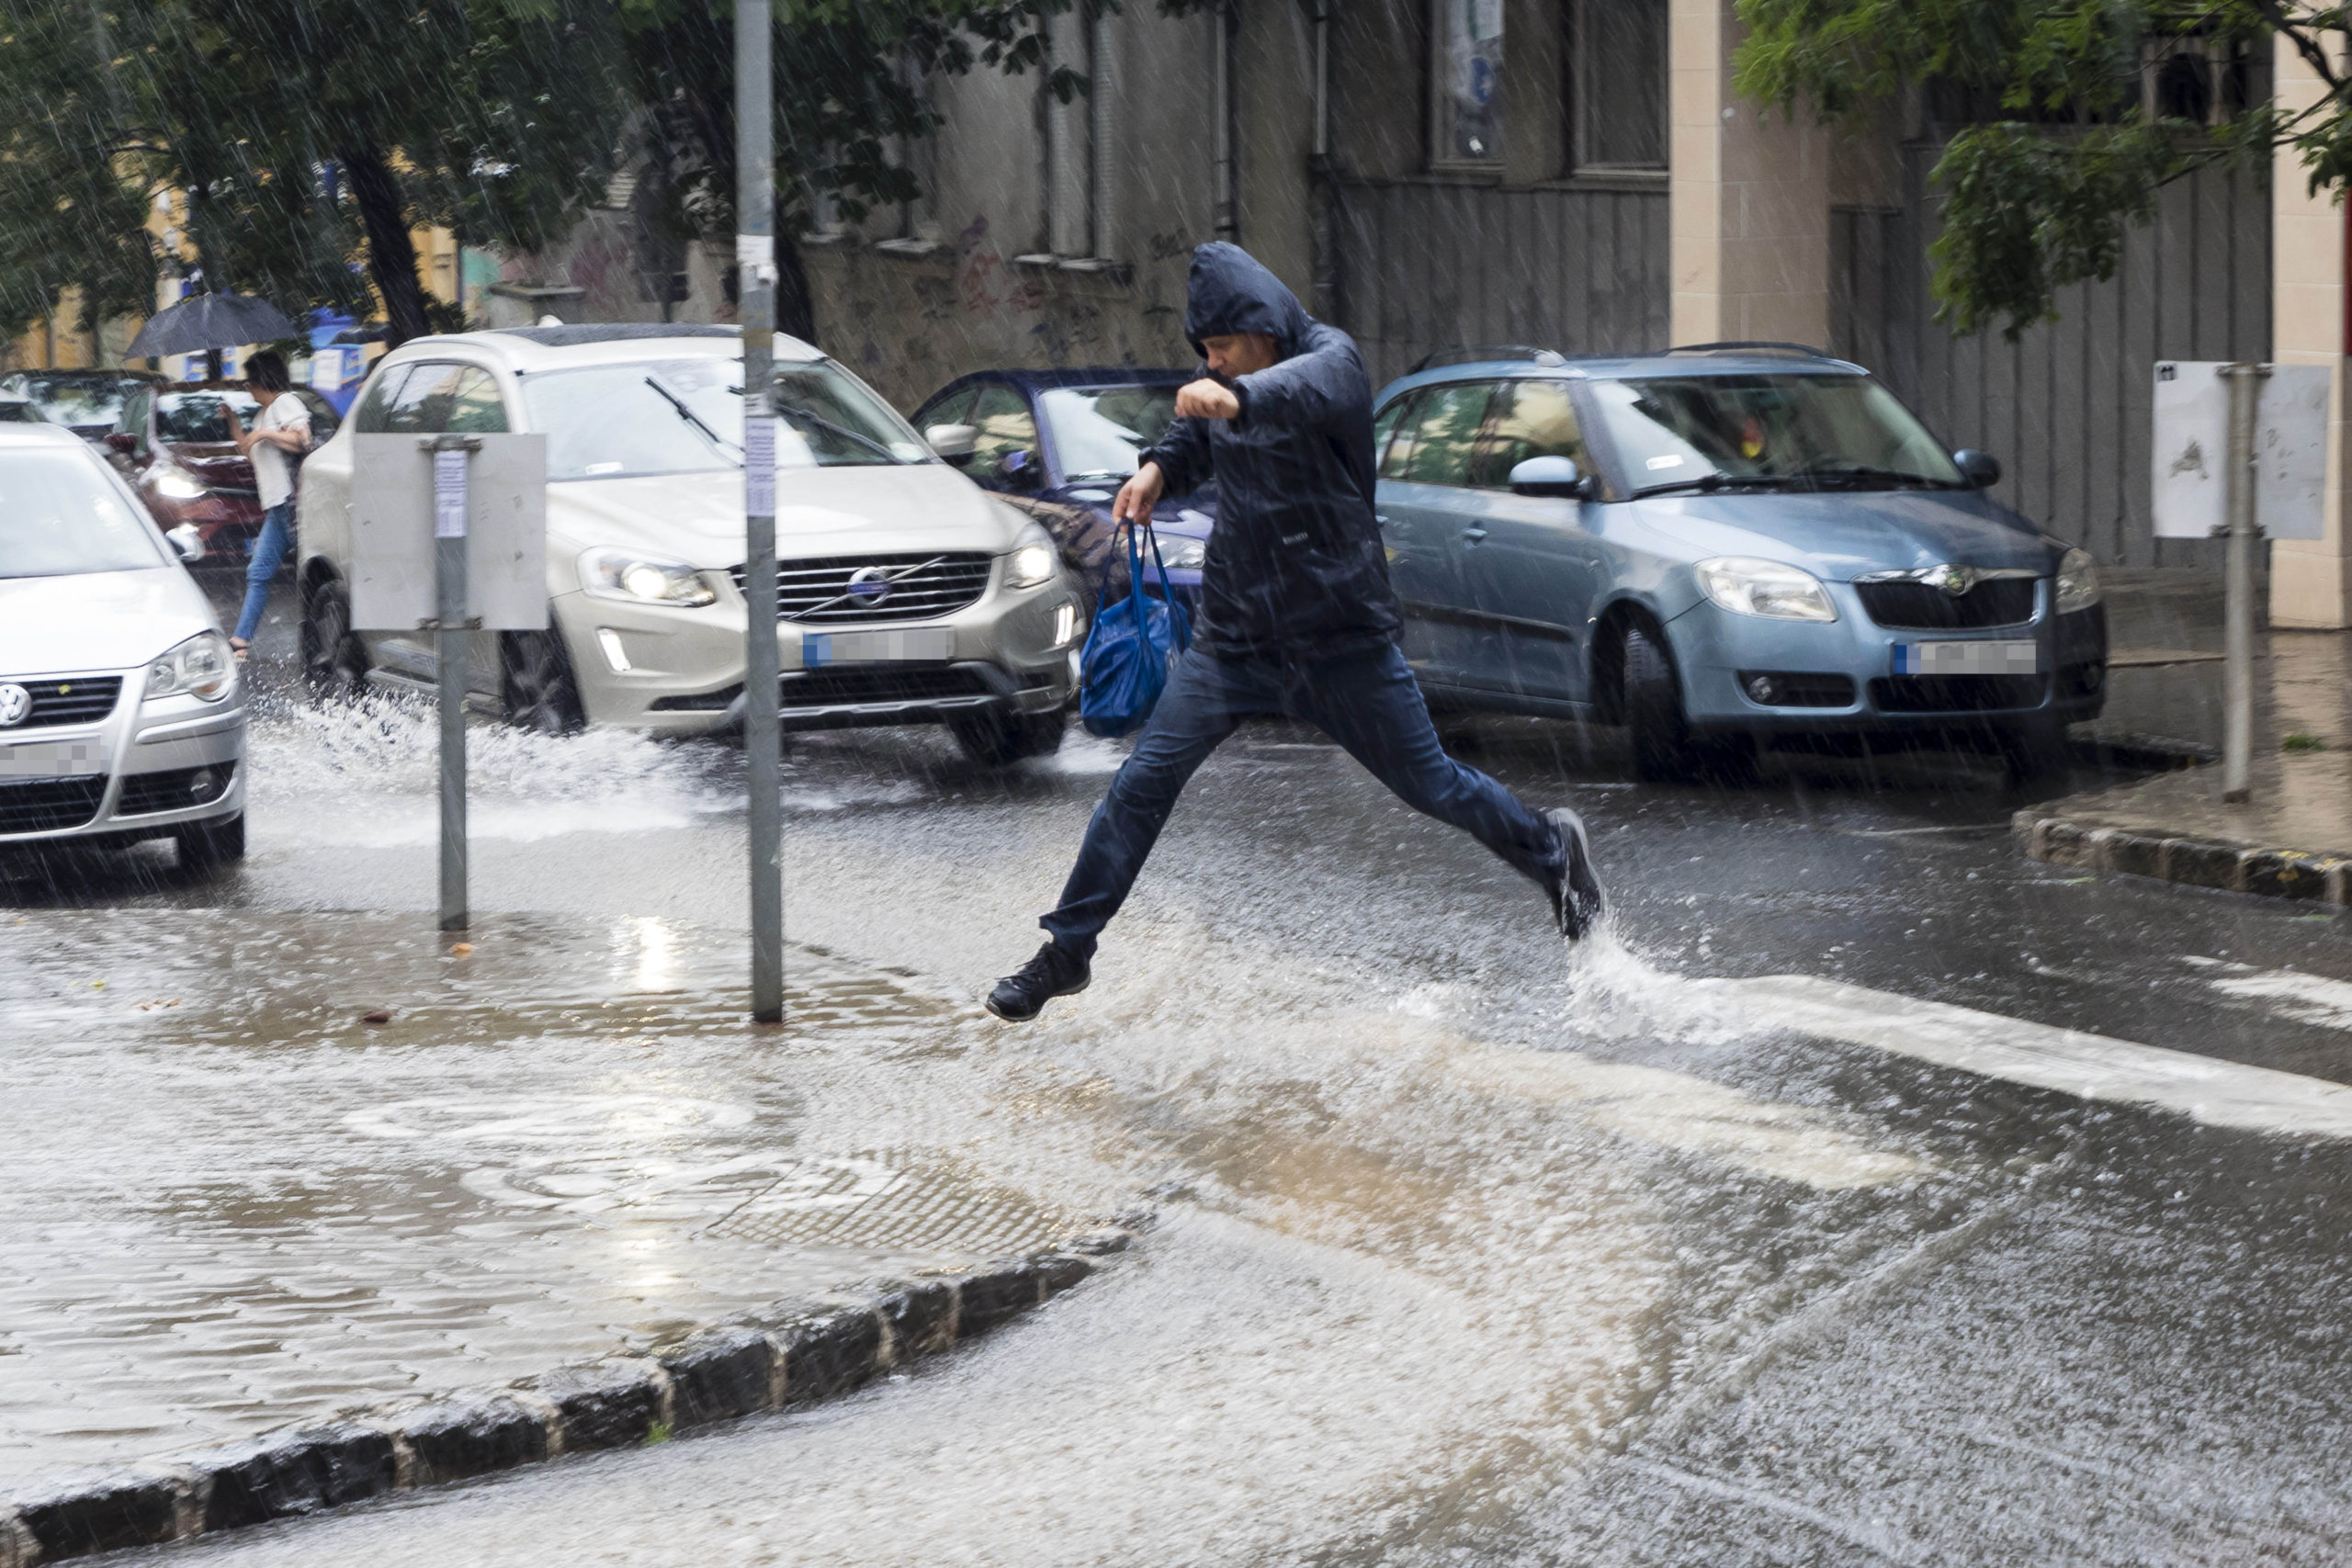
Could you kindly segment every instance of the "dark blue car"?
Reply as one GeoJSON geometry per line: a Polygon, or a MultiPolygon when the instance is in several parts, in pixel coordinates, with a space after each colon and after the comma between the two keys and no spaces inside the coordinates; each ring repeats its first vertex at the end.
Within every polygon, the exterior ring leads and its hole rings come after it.
{"type": "MultiPolygon", "coordinates": [[[[956,379],[924,401],[911,421],[939,454],[981,485],[1040,521],[1056,538],[1088,597],[1089,615],[1106,594],[1114,599],[1126,592],[1125,548],[1114,549],[1111,509],[1116,491],[1137,467],[1138,454],[1157,440],[1172,416],[1175,393],[1198,372],[1177,369],[1095,368],[1091,369],[981,371],[956,379]]],[[[1180,603],[1193,604],[1216,509],[1214,484],[1192,495],[1165,497],[1155,506],[1153,530],[1173,590],[1180,603]]],[[[1146,586],[1156,586],[1157,574],[1146,559],[1146,586]]]]}

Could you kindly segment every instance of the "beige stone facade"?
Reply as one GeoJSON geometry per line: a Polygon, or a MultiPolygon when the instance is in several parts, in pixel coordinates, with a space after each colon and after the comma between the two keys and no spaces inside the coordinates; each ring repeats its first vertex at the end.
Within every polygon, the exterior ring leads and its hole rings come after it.
{"type": "MultiPolygon", "coordinates": [[[[2347,407],[2352,405],[2346,372],[2346,255],[2352,243],[2346,209],[2335,192],[2308,193],[2307,175],[2295,152],[2280,150],[2273,172],[2274,359],[2281,364],[2326,365],[2335,376],[2334,416],[2328,434],[2327,536],[2318,541],[2280,540],[2271,544],[2270,613],[2274,626],[2334,629],[2352,626],[2352,570],[2347,570],[2347,495],[2352,495],[2352,467],[2347,467],[2347,407]]],[[[2286,40],[2279,39],[2275,53],[2276,90],[2282,112],[2291,115],[2319,101],[2324,85],[2286,40]]]]}

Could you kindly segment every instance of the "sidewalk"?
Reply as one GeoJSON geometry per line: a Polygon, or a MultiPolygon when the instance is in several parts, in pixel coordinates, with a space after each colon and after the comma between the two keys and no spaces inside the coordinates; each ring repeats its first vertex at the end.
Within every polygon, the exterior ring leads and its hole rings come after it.
{"type": "MultiPolygon", "coordinates": [[[[2352,905],[2352,634],[2258,630],[2256,639],[2253,799],[2242,805],[2223,804],[2219,766],[2196,766],[2136,783],[2037,804],[2015,814],[2012,829],[2029,854],[2051,863],[2140,874],[2227,890],[2352,905]]],[[[2125,577],[2109,599],[2113,658],[2107,713],[2087,733],[2097,742],[2129,745],[2168,742],[2184,753],[2218,757],[2222,736],[2222,596],[2219,582],[2144,572],[2125,577]]]]}
{"type": "Polygon", "coordinates": [[[741,1018],[742,939],[655,919],[498,919],[482,924],[461,956],[413,916],[220,910],[0,914],[9,1083],[0,1107],[0,1497],[43,1488],[61,1472],[142,1461],[398,1398],[481,1390],[598,1357],[650,1355],[695,1331],[871,1294],[870,1282],[957,1270],[1051,1247],[1125,1207],[1130,1190],[1026,1104],[1018,1139],[1003,1135],[1001,1089],[955,1059],[988,1054],[985,1024],[970,1005],[804,949],[788,953],[790,1030],[754,1031],[741,1018]]]}

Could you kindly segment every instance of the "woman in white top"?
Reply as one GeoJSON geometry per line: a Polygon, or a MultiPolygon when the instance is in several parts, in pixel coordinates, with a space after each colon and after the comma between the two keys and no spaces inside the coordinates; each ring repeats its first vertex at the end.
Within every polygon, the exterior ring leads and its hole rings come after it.
{"type": "Polygon", "coordinates": [[[261,407],[251,431],[244,429],[232,407],[226,410],[230,431],[238,451],[253,463],[260,502],[265,509],[264,525],[250,555],[245,599],[231,643],[236,660],[244,660],[265,604],[267,589],[289,547],[293,516],[293,458],[308,451],[311,443],[310,412],[300,400],[290,393],[288,369],[281,355],[261,350],[247,360],[247,389],[261,407]]]}

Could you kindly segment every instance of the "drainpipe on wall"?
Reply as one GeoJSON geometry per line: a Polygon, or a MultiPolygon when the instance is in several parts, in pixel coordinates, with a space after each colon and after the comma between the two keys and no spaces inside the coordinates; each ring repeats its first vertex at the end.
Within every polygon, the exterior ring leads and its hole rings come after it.
{"type": "Polygon", "coordinates": [[[1327,321],[1335,321],[1339,314],[1337,270],[1337,248],[1339,241],[1339,195],[1330,152],[1329,63],[1330,0],[1313,0],[1314,66],[1313,137],[1309,168],[1314,228],[1311,259],[1315,314],[1327,321]]]}
{"type": "Polygon", "coordinates": [[[1239,233],[1233,121],[1233,33],[1230,0],[1223,0],[1214,8],[1213,134],[1215,176],[1214,227],[1217,239],[1238,243],[1239,233]]]}

